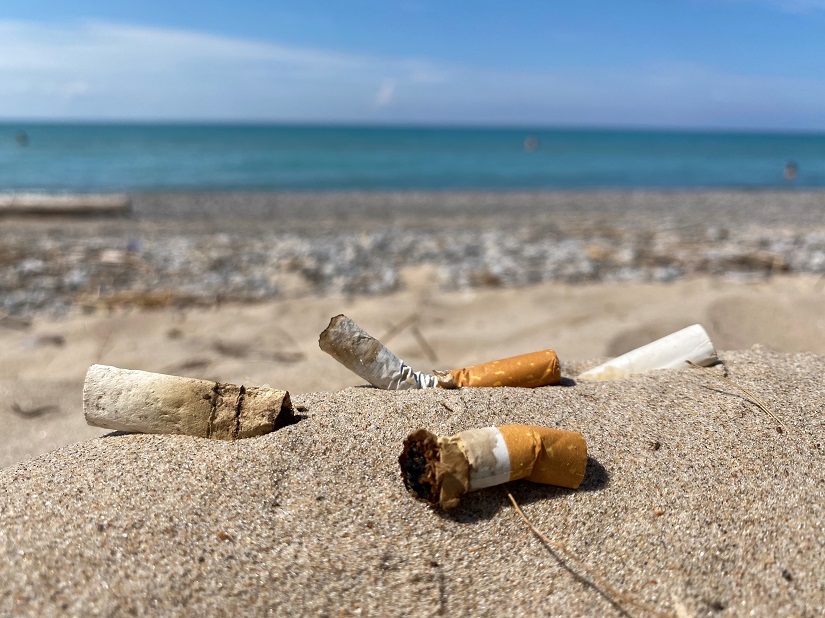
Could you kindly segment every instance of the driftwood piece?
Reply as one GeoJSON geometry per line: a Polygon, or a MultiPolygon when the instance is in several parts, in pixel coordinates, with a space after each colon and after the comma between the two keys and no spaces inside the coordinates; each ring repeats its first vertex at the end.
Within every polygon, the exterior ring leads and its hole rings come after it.
{"type": "Polygon", "coordinates": [[[128,216],[131,212],[131,200],[127,194],[55,194],[17,193],[0,195],[0,215],[57,216],[128,216]]]}

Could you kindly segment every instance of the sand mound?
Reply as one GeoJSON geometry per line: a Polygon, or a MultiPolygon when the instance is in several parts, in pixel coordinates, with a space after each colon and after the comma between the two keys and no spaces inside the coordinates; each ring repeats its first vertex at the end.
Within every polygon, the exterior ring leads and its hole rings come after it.
{"type": "MultiPolygon", "coordinates": [[[[723,353],[732,379],[762,397],[785,421],[784,429],[724,383],[697,370],[664,373],[611,383],[585,383],[532,390],[502,389],[392,393],[365,388],[295,396],[304,419],[271,435],[232,443],[174,436],[115,435],[72,445],[0,471],[0,612],[19,614],[259,614],[270,608],[280,614],[369,615],[617,615],[617,610],[583,577],[573,576],[528,530],[499,488],[466,495],[457,511],[434,512],[405,493],[396,462],[404,436],[422,426],[443,434],[474,427],[520,422],[562,427],[584,433],[591,457],[583,487],[578,492],[517,481],[510,488],[530,519],[551,538],[562,542],[627,597],[670,613],[709,615],[726,608],[737,614],[812,616],[825,602],[823,441],[825,357],[779,354],[758,348],[745,353],[723,353]]],[[[641,615],[638,607],[622,602],[629,615],[641,615]]],[[[585,365],[564,368],[571,376],[585,365]]]]}

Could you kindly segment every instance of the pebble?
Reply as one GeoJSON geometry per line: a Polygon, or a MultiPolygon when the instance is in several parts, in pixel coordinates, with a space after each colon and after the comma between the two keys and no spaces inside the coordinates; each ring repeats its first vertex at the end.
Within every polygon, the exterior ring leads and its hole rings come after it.
{"type": "Polygon", "coordinates": [[[703,222],[697,215],[687,225],[673,214],[666,220],[654,216],[637,218],[601,212],[579,219],[571,217],[538,224],[528,215],[471,221],[458,217],[428,226],[376,220],[373,214],[362,223],[287,226],[285,231],[268,219],[242,229],[218,222],[193,230],[181,225],[142,226],[130,222],[98,224],[91,235],[74,230],[25,228],[26,234],[0,229],[0,313],[11,315],[47,314],[54,316],[122,305],[141,306],[141,295],[151,295],[154,307],[160,294],[165,294],[169,305],[180,305],[326,295],[381,295],[401,289],[404,268],[432,264],[437,285],[446,291],[493,286],[522,286],[546,282],[593,283],[606,281],[667,282],[702,274],[751,281],[783,273],[825,273],[825,228],[798,221],[779,226],[757,219],[720,225],[721,215],[703,222]]]}

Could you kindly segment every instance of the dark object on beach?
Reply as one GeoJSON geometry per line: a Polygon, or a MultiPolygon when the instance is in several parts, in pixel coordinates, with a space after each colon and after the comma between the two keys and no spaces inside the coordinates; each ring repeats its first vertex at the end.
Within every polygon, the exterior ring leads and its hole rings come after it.
{"type": "Polygon", "coordinates": [[[21,417],[30,419],[37,418],[41,416],[59,411],[59,406],[55,405],[46,405],[27,409],[23,409],[17,402],[13,402],[11,406],[11,411],[15,414],[21,417]]]}
{"type": "Polygon", "coordinates": [[[0,216],[9,215],[41,216],[45,215],[68,216],[128,216],[131,212],[131,200],[127,194],[41,194],[28,193],[24,194],[0,194],[0,216]]]}
{"type": "Polygon", "coordinates": [[[21,130],[15,135],[15,140],[20,147],[24,147],[28,146],[29,142],[29,136],[25,131],[21,130]]]}

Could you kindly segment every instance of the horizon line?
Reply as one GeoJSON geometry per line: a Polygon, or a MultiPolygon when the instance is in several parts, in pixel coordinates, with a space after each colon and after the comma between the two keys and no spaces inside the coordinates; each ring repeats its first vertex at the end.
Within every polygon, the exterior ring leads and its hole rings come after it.
{"type": "MultiPolygon", "coordinates": [[[[825,129],[745,127],[686,126],[664,125],[580,124],[560,124],[540,123],[532,124],[510,123],[460,123],[432,121],[423,122],[413,121],[357,121],[337,120],[331,121],[289,120],[221,119],[134,118],[80,119],[56,118],[0,118],[0,125],[78,125],[95,126],[118,125],[151,126],[226,126],[251,127],[318,128],[408,129],[463,130],[517,131],[534,132],[548,131],[617,132],[681,133],[818,135],[825,135],[825,129]]],[[[18,128],[25,131],[23,126],[18,128]]]]}

